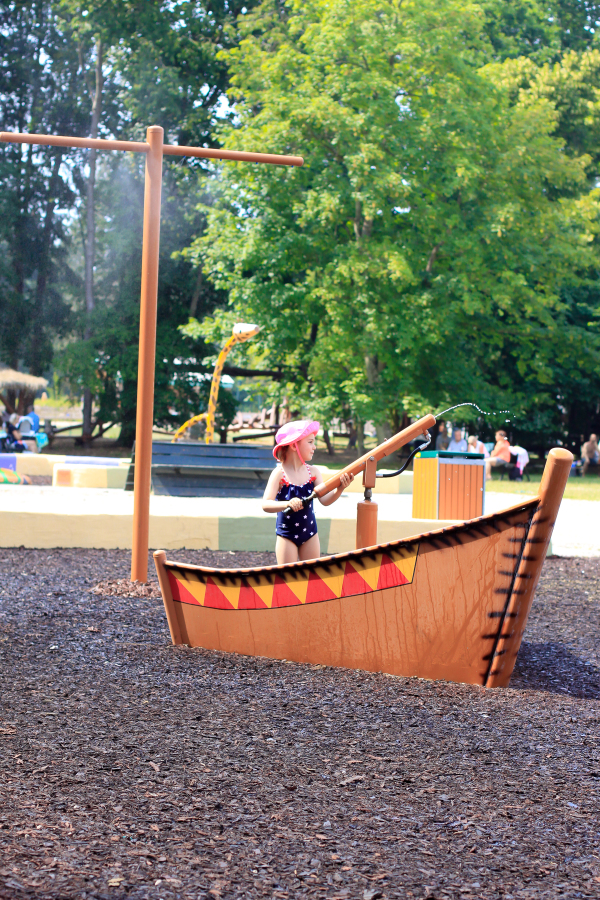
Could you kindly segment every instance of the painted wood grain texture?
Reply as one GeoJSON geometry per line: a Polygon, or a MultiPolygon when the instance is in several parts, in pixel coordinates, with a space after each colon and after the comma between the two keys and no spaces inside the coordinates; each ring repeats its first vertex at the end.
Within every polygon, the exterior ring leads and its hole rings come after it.
{"type": "Polygon", "coordinates": [[[439,519],[470,519],[483,515],[483,476],[484,466],[476,464],[453,464],[440,459],[439,474],[439,519]]]}

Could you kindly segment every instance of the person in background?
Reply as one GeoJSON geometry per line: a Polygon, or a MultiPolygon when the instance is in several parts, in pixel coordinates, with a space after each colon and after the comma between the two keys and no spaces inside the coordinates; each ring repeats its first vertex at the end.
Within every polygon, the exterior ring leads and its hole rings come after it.
{"type": "Polygon", "coordinates": [[[500,430],[495,433],[495,439],[496,443],[494,448],[491,453],[491,457],[486,460],[486,475],[488,479],[491,478],[492,468],[504,467],[509,468],[511,465],[511,457],[510,444],[505,431],[500,430]]]}
{"type": "Polygon", "coordinates": [[[439,431],[437,436],[436,441],[435,447],[436,451],[447,451],[449,443],[449,438],[447,434],[445,422],[441,421],[439,424],[439,431]]]}
{"type": "Polygon", "coordinates": [[[470,435],[467,442],[468,446],[468,452],[472,453],[483,454],[486,459],[489,458],[489,453],[483,442],[479,441],[478,436],[474,435],[470,435]]]}
{"type": "Polygon", "coordinates": [[[581,458],[583,462],[582,475],[586,475],[588,469],[590,465],[597,467],[600,465],[600,453],[598,445],[598,439],[596,434],[591,434],[589,441],[583,444],[581,454],[581,458]]]}
{"type": "MultiPolygon", "coordinates": [[[[19,427],[20,423],[26,418],[13,413],[9,418],[5,425],[8,436],[7,445],[7,449],[9,453],[21,453],[25,451],[37,453],[37,447],[35,437],[31,438],[21,434],[19,427]]],[[[26,423],[31,426],[30,420],[26,423]]]]}
{"type": "Polygon", "coordinates": [[[39,415],[35,412],[34,407],[24,416],[19,420],[19,427],[26,418],[31,424],[31,428],[34,433],[36,433],[39,431],[40,421],[39,415]]]}
{"type": "Polygon", "coordinates": [[[468,450],[468,445],[466,440],[462,436],[462,429],[457,427],[453,431],[453,436],[448,446],[448,451],[453,452],[461,452],[466,453],[468,450]]]}
{"type": "Polygon", "coordinates": [[[523,474],[524,471],[529,462],[529,455],[526,449],[517,444],[510,447],[510,451],[512,455],[517,457],[515,467],[518,472],[513,471],[509,472],[509,478],[512,480],[522,480],[523,474]]]}

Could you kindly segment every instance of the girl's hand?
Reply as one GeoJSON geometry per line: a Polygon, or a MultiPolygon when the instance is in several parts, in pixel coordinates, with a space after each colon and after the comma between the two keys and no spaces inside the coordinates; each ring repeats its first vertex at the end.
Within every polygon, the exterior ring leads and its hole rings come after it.
{"type": "Polygon", "coordinates": [[[299,498],[292,498],[287,505],[289,507],[294,511],[300,511],[303,507],[303,501],[299,498]]]}
{"type": "Polygon", "coordinates": [[[340,475],[340,485],[342,489],[347,487],[351,484],[354,479],[354,475],[345,473],[340,475]]]}

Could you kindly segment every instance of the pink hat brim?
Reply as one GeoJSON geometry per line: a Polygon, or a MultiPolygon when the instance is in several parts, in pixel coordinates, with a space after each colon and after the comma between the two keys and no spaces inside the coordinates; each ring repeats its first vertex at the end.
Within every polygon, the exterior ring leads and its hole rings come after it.
{"type": "Polygon", "coordinates": [[[273,457],[278,460],[277,454],[277,450],[281,447],[293,444],[312,434],[316,434],[319,430],[320,426],[319,422],[310,420],[301,420],[288,423],[278,430],[276,437],[276,444],[273,450],[273,457]]]}

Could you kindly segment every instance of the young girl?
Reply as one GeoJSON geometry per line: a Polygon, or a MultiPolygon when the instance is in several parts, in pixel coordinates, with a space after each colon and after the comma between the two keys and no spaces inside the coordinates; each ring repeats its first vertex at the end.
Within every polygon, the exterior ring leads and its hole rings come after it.
{"type": "MultiPolygon", "coordinates": [[[[320,545],[313,508],[313,500],[304,508],[302,500],[310,496],[316,486],[324,482],[319,470],[308,465],[314,454],[319,423],[315,421],[304,420],[290,422],[280,428],[276,435],[276,445],[272,453],[279,463],[270,476],[263,498],[263,511],[277,514],[276,537],[276,556],[279,564],[319,558],[320,554],[320,545]],[[293,512],[283,512],[290,505],[293,512]]],[[[339,488],[319,498],[322,505],[327,506],[337,500],[343,491],[353,480],[353,475],[342,474],[339,488]]]]}

